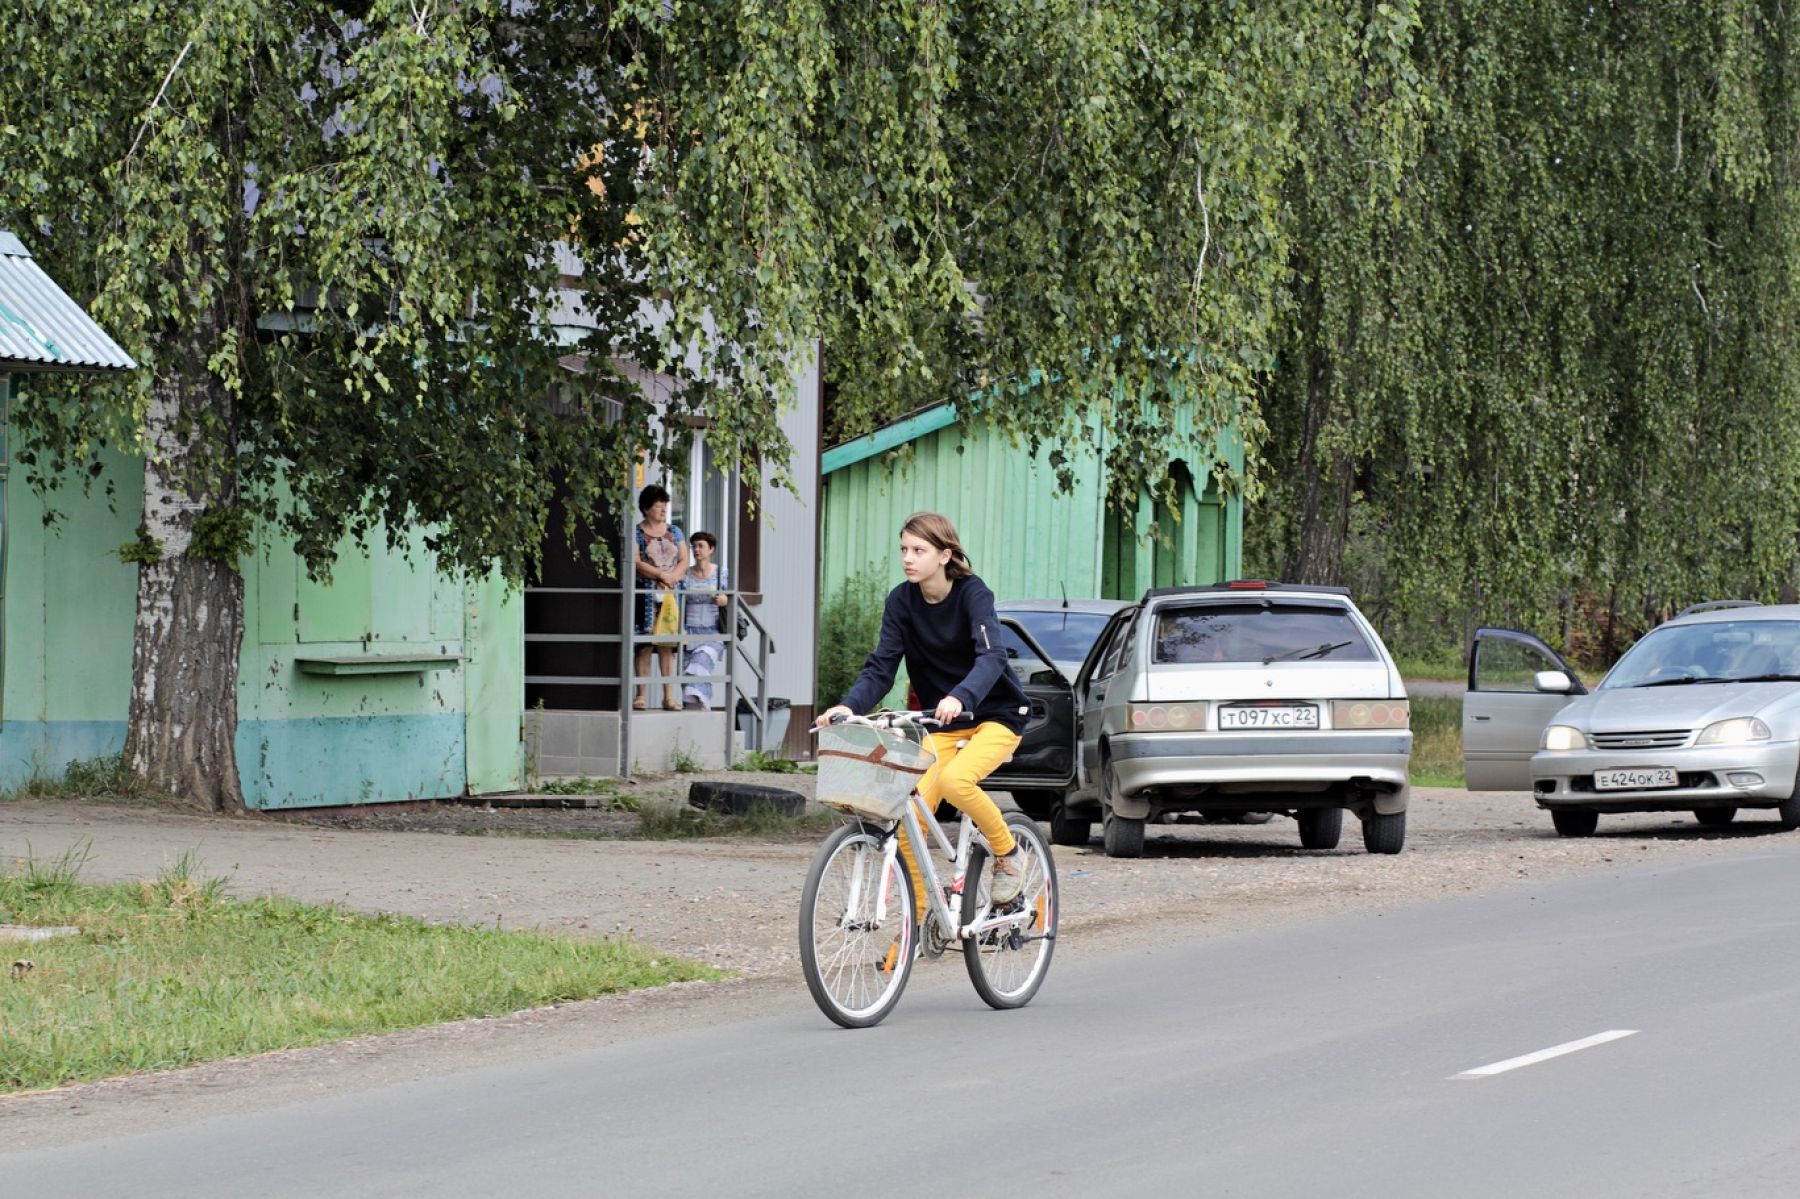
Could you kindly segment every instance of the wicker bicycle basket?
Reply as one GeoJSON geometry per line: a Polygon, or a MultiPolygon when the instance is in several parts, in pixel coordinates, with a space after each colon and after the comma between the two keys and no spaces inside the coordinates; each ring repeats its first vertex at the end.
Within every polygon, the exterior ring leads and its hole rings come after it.
{"type": "Polygon", "coordinates": [[[817,749],[817,798],[821,805],[879,821],[897,821],[903,813],[909,797],[936,758],[929,745],[901,730],[885,730],[864,725],[846,723],[821,729],[817,749]]]}

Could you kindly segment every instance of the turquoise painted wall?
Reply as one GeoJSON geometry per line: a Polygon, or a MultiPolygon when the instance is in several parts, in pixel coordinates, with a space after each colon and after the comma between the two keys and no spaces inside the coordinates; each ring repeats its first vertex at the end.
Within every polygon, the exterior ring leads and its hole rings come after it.
{"type": "MultiPolygon", "coordinates": [[[[69,725],[80,744],[92,745],[100,727],[117,723],[120,744],[128,706],[136,569],[120,562],[117,549],[134,536],[142,474],[139,462],[110,454],[106,474],[86,497],[75,485],[54,503],[61,516],[51,527],[44,524],[45,506],[15,469],[3,484],[5,584],[1,590],[4,683],[0,687],[0,718],[9,730],[19,725],[69,725]],[[104,493],[105,482],[112,481],[120,496],[117,512],[109,509],[104,493]]],[[[10,734],[0,736],[0,781],[22,754],[50,749],[19,750],[10,734]]]]}
{"type": "Polygon", "coordinates": [[[1238,495],[1221,496],[1209,477],[1202,475],[1200,493],[1185,492],[1177,520],[1145,496],[1132,518],[1105,510],[1103,457],[1097,445],[1068,451],[1076,478],[1073,491],[1060,493],[1047,448],[1033,456],[1025,445],[980,424],[967,431],[940,420],[915,420],[916,434],[893,450],[834,465],[835,450],[827,455],[823,491],[822,601],[828,602],[851,576],[868,570],[890,585],[901,581],[896,548],[899,528],[909,514],[922,509],[941,511],[954,521],[978,572],[1001,599],[1059,597],[1065,587],[1070,598],[1135,598],[1150,586],[1207,583],[1237,576],[1241,568],[1242,504],[1238,495]],[[1153,519],[1162,527],[1167,542],[1147,535],[1153,519]]]}
{"type": "MultiPolygon", "coordinates": [[[[466,580],[432,570],[419,533],[399,552],[343,547],[329,586],[310,580],[292,552],[277,548],[245,558],[246,622],[238,686],[237,757],[246,802],[257,809],[438,798],[515,789],[522,778],[523,597],[496,579],[466,580]],[[446,657],[456,662],[406,673],[318,675],[302,670],[304,660],[446,657]]],[[[35,774],[55,776],[71,761],[120,751],[129,703],[136,572],[119,561],[117,548],[133,536],[141,494],[141,461],[114,456],[104,476],[116,485],[118,511],[109,510],[98,486],[85,498],[78,488],[57,493],[50,502],[65,515],[50,529],[43,525],[44,503],[17,477],[0,481],[0,536],[6,536],[4,583],[0,590],[0,788],[14,787],[35,774]]]]}

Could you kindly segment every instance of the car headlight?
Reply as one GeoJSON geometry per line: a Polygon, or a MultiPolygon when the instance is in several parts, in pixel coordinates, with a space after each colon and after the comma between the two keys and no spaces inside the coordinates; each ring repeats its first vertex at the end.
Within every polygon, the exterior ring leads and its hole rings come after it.
{"type": "Polygon", "coordinates": [[[1577,728],[1567,725],[1557,725],[1553,724],[1545,728],[1540,744],[1540,749],[1554,751],[1586,750],[1589,744],[1584,734],[1577,728]]]}
{"type": "Polygon", "coordinates": [[[1696,744],[1703,745],[1738,744],[1771,739],[1771,730],[1762,720],[1752,717],[1739,717],[1716,722],[1708,726],[1701,732],[1696,744]]]}

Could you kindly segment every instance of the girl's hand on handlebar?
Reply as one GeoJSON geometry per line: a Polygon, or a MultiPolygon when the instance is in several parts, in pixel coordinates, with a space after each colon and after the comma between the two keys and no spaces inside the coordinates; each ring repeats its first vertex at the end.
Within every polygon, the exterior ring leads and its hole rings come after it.
{"type": "Polygon", "coordinates": [[[816,728],[823,728],[832,722],[833,718],[853,715],[852,710],[846,706],[841,704],[832,706],[819,714],[814,723],[816,728]]]}
{"type": "Polygon", "coordinates": [[[962,702],[954,696],[945,696],[936,707],[934,715],[938,722],[946,725],[956,720],[964,711],[962,702]]]}

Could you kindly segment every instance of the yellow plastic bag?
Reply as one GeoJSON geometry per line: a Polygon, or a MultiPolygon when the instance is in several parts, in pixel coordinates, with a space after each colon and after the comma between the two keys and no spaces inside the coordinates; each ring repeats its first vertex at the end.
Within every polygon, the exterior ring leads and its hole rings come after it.
{"type": "Polygon", "coordinates": [[[652,637],[676,637],[680,636],[678,600],[673,593],[664,593],[659,601],[652,628],[652,637]]]}

